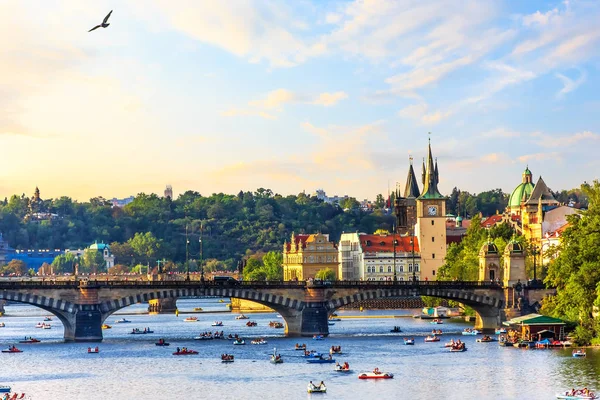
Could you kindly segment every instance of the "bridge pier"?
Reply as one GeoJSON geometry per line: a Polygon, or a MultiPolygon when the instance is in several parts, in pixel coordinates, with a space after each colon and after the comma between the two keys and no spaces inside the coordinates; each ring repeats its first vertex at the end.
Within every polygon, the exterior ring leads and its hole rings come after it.
{"type": "Polygon", "coordinates": [[[64,337],[65,341],[85,342],[99,342],[103,340],[102,327],[104,319],[101,311],[95,306],[85,305],[83,309],[79,308],[73,312],[62,316],[61,320],[64,326],[64,337]]]}
{"type": "Polygon", "coordinates": [[[4,301],[6,300],[0,300],[0,316],[2,316],[5,312],[4,306],[6,302],[4,301]]]}
{"type": "Polygon", "coordinates": [[[302,310],[286,309],[277,310],[282,316],[286,323],[286,336],[294,336],[311,337],[315,335],[319,335],[328,336],[329,332],[328,325],[328,311],[324,303],[308,303],[302,310]]]}
{"type": "Polygon", "coordinates": [[[163,314],[174,313],[177,309],[176,302],[178,298],[172,297],[174,298],[151,299],[149,302],[148,311],[151,313],[156,313],[163,314]]]}

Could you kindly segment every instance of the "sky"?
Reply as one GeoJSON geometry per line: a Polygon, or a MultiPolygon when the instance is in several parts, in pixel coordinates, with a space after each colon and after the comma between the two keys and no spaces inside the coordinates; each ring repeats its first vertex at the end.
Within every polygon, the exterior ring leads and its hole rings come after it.
{"type": "Polygon", "coordinates": [[[362,200],[404,184],[411,156],[419,176],[429,137],[439,165],[441,193],[448,195],[454,186],[473,193],[498,188],[512,192],[528,164],[536,180],[541,175],[552,190],[569,189],[598,178],[600,134],[599,115],[600,2],[595,0],[544,1],[416,0],[293,1],[99,0],[92,2],[73,0],[9,0],[0,2],[0,197],[24,193],[30,196],[38,185],[43,199],[66,195],[82,201],[97,196],[121,198],[143,192],[160,194],[169,183],[176,196],[190,189],[205,195],[269,188],[283,195],[324,189],[328,195],[349,195],[362,200]],[[89,32],[111,9],[110,27],[89,32]]]}

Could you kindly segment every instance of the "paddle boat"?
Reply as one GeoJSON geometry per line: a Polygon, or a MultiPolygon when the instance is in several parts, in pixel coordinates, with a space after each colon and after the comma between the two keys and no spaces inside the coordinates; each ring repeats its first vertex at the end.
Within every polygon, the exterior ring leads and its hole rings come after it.
{"type": "Polygon", "coordinates": [[[433,329],[431,333],[433,335],[443,335],[443,331],[441,330],[439,330],[433,329]]]}
{"type": "Polygon", "coordinates": [[[440,338],[434,335],[435,336],[429,336],[425,337],[424,341],[427,342],[439,342],[440,340],[440,338]]]}
{"type": "Polygon", "coordinates": [[[309,363],[318,364],[335,363],[335,358],[334,360],[330,354],[326,359],[323,355],[321,355],[317,357],[310,357],[305,360],[309,363]]]}
{"type": "Polygon", "coordinates": [[[340,346],[331,346],[329,353],[332,355],[335,354],[342,354],[342,347],[340,346]]]}
{"type": "Polygon", "coordinates": [[[35,327],[36,328],[43,328],[46,324],[42,322],[38,322],[35,327]]]}
{"type": "Polygon", "coordinates": [[[581,357],[586,357],[586,350],[582,349],[577,349],[572,351],[572,357],[580,358],[581,357]]]}
{"type": "Polygon", "coordinates": [[[219,299],[219,303],[224,303],[225,301],[223,299],[219,299]]]}
{"type": "Polygon", "coordinates": [[[253,340],[251,342],[252,345],[263,345],[267,344],[267,341],[261,338],[258,338],[253,340]]]}
{"type": "Polygon", "coordinates": [[[390,379],[394,378],[392,373],[383,372],[378,369],[380,368],[376,368],[371,372],[364,372],[359,374],[358,377],[360,379],[390,379]]]}
{"type": "Polygon", "coordinates": [[[193,338],[195,340],[213,340],[214,338],[212,334],[213,333],[207,332],[203,332],[205,333],[201,333],[200,335],[193,338]]]}
{"type": "Polygon", "coordinates": [[[507,333],[507,329],[503,328],[497,328],[495,331],[495,333],[496,335],[501,334],[505,334],[507,333]]]}
{"type": "Polygon", "coordinates": [[[236,320],[240,320],[249,319],[249,317],[248,317],[243,314],[239,315],[235,317],[236,320]]]}
{"type": "Polygon", "coordinates": [[[233,344],[236,345],[245,345],[245,340],[244,340],[240,338],[236,338],[238,339],[234,340],[233,344]]]}
{"type": "Polygon", "coordinates": [[[196,307],[192,310],[195,311],[203,311],[203,308],[199,307],[196,307]]]}
{"type": "Polygon", "coordinates": [[[347,362],[342,363],[344,364],[340,364],[336,362],[336,366],[335,364],[334,369],[335,372],[346,373],[352,372],[352,371],[349,366],[349,363],[347,362]]]}
{"type": "Polygon", "coordinates": [[[135,328],[129,333],[132,334],[146,334],[153,333],[155,332],[147,328],[144,328],[144,330],[138,329],[140,328],[135,328]]]}
{"type": "Polygon", "coordinates": [[[197,355],[198,353],[197,351],[184,347],[182,348],[177,348],[177,351],[171,354],[176,355],[197,355]]]}
{"type": "Polygon", "coordinates": [[[38,343],[41,341],[32,337],[27,338],[27,337],[23,340],[19,341],[19,343],[29,344],[30,343],[38,343]]]}
{"type": "Polygon", "coordinates": [[[404,345],[414,345],[415,343],[414,338],[405,338],[404,341],[404,345]]]}
{"type": "Polygon", "coordinates": [[[222,354],[221,357],[221,362],[224,363],[230,363],[234,362],[234,355],[228,354],[222,354]]]}
{"type": "Polygon", "coordinates": [[[394,326],[393,329],[390,330],[391,333],[398,333],[402,332],[401,328],[398,326],[394,326]]]}
{"type": "Polygon", "coordinates": [[[450,352],[462,352],[467,350],[467,349],[464,342],[462,342],[459,340],[452,345],[450,349],[450,352]]]}
{"type": "Polygon", "coordinates": [[[307,388],[307,392],[310,393],[326,393],[327,389],[327,388],[323,382],[322,381],[319,385],[315,385],[310,381],[307,388]]]}
{"type": "Polygon", "coordinates": [[[113,327],[107,324],[103,324],[102,327],[102,329],[110,329],[113,327]]]}
{"type": "Polygon", "coordinates": [[[474,336],[480,334],[481,332],[475,329],[467,328],[463,330],[462,335],[463,335],[467,336],[472,335],[474,336]]]}
{"type": "Polygon", "coordinates": [[[480,338],[476,339],[476,342],[485,343],[487,343],[496,341],[497,340],[487,335],[484,335],[483,338],[480,338]]]}
{"type": "Polygon", "coordinates": [[[198,318],[196,317],[188,317],[183,320],[185,322],[197,322],[198,320],[198,318]]]}
{"type": "Polygon", "coordinates": [[[591,400],[600,398],[594,393],[586,388],[581,389],[573,389],[569,391],[565,392],[565,394],[557,394],[556,397],[557,399],[566,400],[591,400]]]}
{"type": "Polygon", "coordinates": [[[8,348],[1,351],[3,353],[20,353],[23,351],[17,348],[13,345],[14,346],[9,346],[8,348]]]}
{"type": "Polygon", "coordinates": [[[5,327],[5,323],[4,322],[0,322],[0,327],[5,327]]]}
{"type": "Polygon", "coordinates": [[[1,386],[0,387],[0,393],[10,393],[11,391],[11,387],[9,386],[3,385],[1,386]]]}
{"type": "Polygon", "coordinates": [[[429,322],[432,324],[443,324],[443,321],[440,319],[433,319],[433,320],[429,322]]]}
{"type": "Polygon", "coordinates": [[[295,350],[300,350],[305,351],[306,349],[306,344],[298,345],[300,344],[296,343],[295,348],[295,350]]]}
{"type": "Polygon", "coordinates": [[[336,324],[333,322],[328,322],[329,327],[330,326],[334,326],[336,324]]]}
{"type": "Polygon", "coordinates": [[[129,323],[132,322],[124,318],[122,318],[120,319],[115,321],[115,323],[129,323]]]}
{"type": "Polygon", "coordinates": [[[51,325],[50,324],[46,324],[41,328],[44,329],[51,329],[51,325]]]}
{"type": "Polygon", "coordinates": [[[283,328],[284,326],[285,325],[281,322],[277,321],[270,321],[269,323],[269,327],[276,328],[283,328]]]}
{"type": "Polygon", "coordinates": [[[455,342],[452,338],[450,342],[446,342],[444,345],[445,348],[453,347],[455,343],[455,342]]]}
{"type": "Polygon", "coordinates": [[[155,343],[156,346],[169,346],[170,344],[171,343],[165,342],[166,341],[162,338],[160,338],[158,342],[155,343]]]}
{"type": "Polygon", "coordinates": [[[89,347],[88,346],[87,353],[92,354],[100,353],[99,352],[99,348],[96,346],[95,348],[89,347]]]}
{"type": "Polygon", "coordinates": [[[333,316],[329,318],[329,321],[334,322],[340,322],[341,320],[340,318],[334,317],[333,316]]]}
{"type": "Polygon", "coordinates": [[[211,326],[219,326],[219,327],[223,326],[223,325],[222,321],[216,321],[212,323],[211,326]]]}
{"type": "Polygon", "coordinates": [[[307,358],[311,357],[310,358],[318,357],[317,358],[322,356],[322,353],[317,352],[314,350],[310,350],[312,351],[304,351],[303,357],[307,358]]]}
{"type": "Polygon", "coordinates": [[[246,324],[247,327],[256,327],[257,325],[258,324],[254,321],[248,321],[246,324]]]}
{"type": "Polygon", "coordinates": [[[315,340],[323,340],[324,338],[324,336],[322,335],[314,335],[312,339],[315,340]]]}
{"type": "Polygon", "coordinates": [[[49,316],[45,316],[43,321],[52,321],[52,318],[49,316]]]}
{"type": "Polygon", "coordinates": [[[270,362],[273,364],[278,364],[283,363],[283,359],[280,354],[277,353],[277,349],[275,348],[273,349],[273,353],[270,357],[270,362]]]}

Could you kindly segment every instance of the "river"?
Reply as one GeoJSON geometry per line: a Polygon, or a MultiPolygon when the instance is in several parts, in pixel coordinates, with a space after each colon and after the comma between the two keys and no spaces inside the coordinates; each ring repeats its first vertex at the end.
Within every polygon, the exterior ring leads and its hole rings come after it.
{"type": "Polygon", "coordinates": [[[366,311],[338,311],[340,317],[358,316],[362,318],[344,318],[330,327],[330,336],[321,342],[306,338],[285,338],[282,330],[268,327],[269,321],[280,320],[274,313],[248,315],[259,326],[251,328],[245,326],[246,320],[235,320],[236,314],[226,313],[226,305],[215,299],[181,299],[177,306],[184,312],[201,306],[205,311],[224,311],[216,314],[197,314],[199,321],[194,323],[182,322],[190,314],[170,315],[146,315],[146,304],[133,305],[107,319],[112,328],[105,330],[99,354],[87,354],[88,344],[64,343],[62,324],[54,316],[50,330],[34,328],[48,314],[40,309],[26,305],[7,305],[5,316],[0,319],[7,326],[0,329],[0,348],[15,344],[25,352],[17,354],[0,354],[0,385],[9,384],[15,392],[26,392],[33,400],[50,399],[135,399],[270,399],[285,400],[314,398],[347,399],[554,399],[556,393],[575,387],[599,389],[600,353],[592,348],[585,359],[572,358],[570,349],[526,350],[499,347],[496,343],[475,343],[475,336],[459,336],[467,324],[445,320],[443,325],[434,325],[419,319],[389,317],[410,315],[416,311],[406,310],[366,311]],[[331,345],[341,345],[344,355],[334,357],[341,362],[348,361],[354,374],[333,373],[331,364],[308,364],[294,348],[295,343],[306,343],[308,348],[327,353],[331,345]],[[216,331],[211,325],[216,320],[223,321],[224,334],[236,333],[248,339],[246,346],[234,346],[231,340],[193,341],[193,337],[204,331],[216,331]],[[394,379],[377,381],[359,380],[357,374],[375,368],[395,374],[394,379]],[[468,351],[452,354],[442,346],[452,337],[466,342],[468,351]],[[310,381],[326,381],[328,394],[307,394],[306,385],[310,381]],[[434,328],[444,330],[441,343],[424,343],[424,338],[434,328]],[[179,346],[197,350],[201,354],[193,356],[174,356],[170,354],[179,346]],[[274,347],[283,356],[284,364],[273,365],[268,361],[274,347]],[[129,335],[131,329],[149,327],[156,333],[144,335],[129,335]],[[222,364],[219,357],[223,353],[235,354],[235,363],[222,364]],[[36,344],[17,344],[27,335],[42,340],[36,344]],[[250,338],[265,337],[268,345],[249,345],[250,338]],[[171,343],[171,347],[158,347],[154,344],[161,336],[171,343]],[[404,336],[415,336],[415,346],[404,346],[404,336]],[[397,324],[404,332],[395,335],[389,331],[397,324]],[[126,317],[131,323],[118,325],[114,321],[126,317]]]}

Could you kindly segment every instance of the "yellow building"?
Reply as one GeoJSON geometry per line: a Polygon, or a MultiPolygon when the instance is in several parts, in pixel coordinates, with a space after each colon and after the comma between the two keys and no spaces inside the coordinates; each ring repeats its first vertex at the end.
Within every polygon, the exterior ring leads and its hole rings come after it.
{"type": "Polygon", "coordinates": [[[283,246],[283,262],[284,280],[288,281],[293,280],[306,280],[310,278],[314,278],[317,272],[326,268],[333,270],[337,278],[338,264],[338,252],[337,245],[329,240],[329,234],[302,234],[296,235],[292,233],[290,242],[285,242],[283,246]]]}

